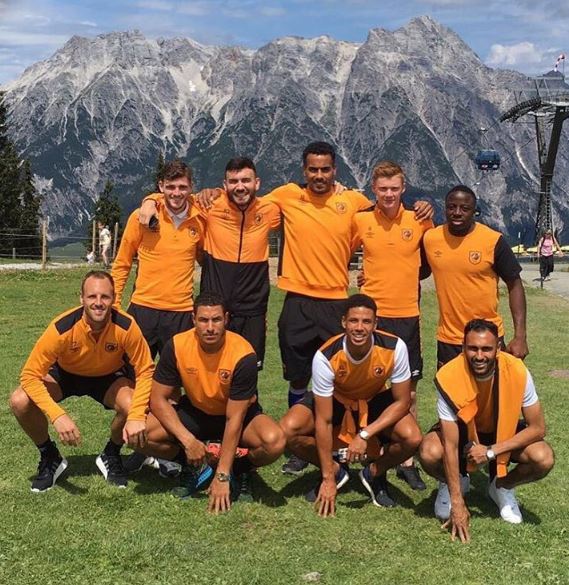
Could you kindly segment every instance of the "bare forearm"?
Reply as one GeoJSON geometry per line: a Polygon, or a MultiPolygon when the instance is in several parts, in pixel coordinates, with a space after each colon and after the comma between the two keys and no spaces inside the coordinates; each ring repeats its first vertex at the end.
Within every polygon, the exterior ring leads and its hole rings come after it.
{"type": "Polygon", "coordinates": [[[181,445],[185,445],[192,441],[195,437],[185,427],[181,422],[175,410],[170,402],[163,397],[156,398],[151,397],[150,404],[150,410],[167,432],[177,440],[181,445]]]}
{"type": "Polygon", "coordinates": [[[540,425],[536,425],[527,427],[509,439],[495,444],[492,448],[495,454],[496,455],[522,449],[533,443],[543,440],[545,436],[545,427],[540,425]]]}
{"type": "Polygon", "coordinates": [[[331,421],[319,419],[317,417],[315,425],[316,444],[321,468],[322,479],[334,477],[334,466],[332,452],[333,448],[332,425],[331,421]]]}
{"type": "Polygon", "coordinates": [[[410,400],[397,400],[384,410],[382,414],[371,424],[366,427],[366,431],[372,436],[379,434],[382,431],[394,425],[405,416],[409,413],[410,405],[410,400]]]}
{"type": "Polygon", "coordinates": [[[229,474],[231,470],[236,450],[242,430],[243,421],[245,412],[243,416],[235,415],[227,419],[222,441],[219,463],[217,468],[218,472],[229,474]]]}
{"type": "Polygon", "coordinates": [[[445,441],[443,445],[444,450],[443,463],[446,480],[449,490],[452,505],[454,506],[464,504],[464,500],[462,494],[460,482],[460,475],[458,453],[458,447],[457,443],[445,441]]]}
{"type": "Polygon", "coordinates": [[[521,280],[518,279],[509,286],[509,302],[514,328],[514,334],[515,338],[526,339],[526,312],[527,314],[525,292],[521,280]]]}

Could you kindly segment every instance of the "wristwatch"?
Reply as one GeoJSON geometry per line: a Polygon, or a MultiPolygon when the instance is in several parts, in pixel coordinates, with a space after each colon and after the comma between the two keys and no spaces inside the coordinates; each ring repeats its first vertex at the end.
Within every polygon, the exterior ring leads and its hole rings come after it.
{"type": "Polygon", "coordinates": [[[366,441],[370,438],[370,434],[365,429],[361,429],[358,434],[360,438],[361,438],[365,441],[366,441]]]}
{"type": "Polygon", "coordinates": [[[488,461],[493,461],[496,457],[496,456],[492,448],[488,448],[486,452],[486,456],[488,461]]]}
{"type": "Polygon", "coordinates": [[[230,480],[230,475],[222,472],[217,472],[215,478],[220,482],[229,482],[230,480]]]}

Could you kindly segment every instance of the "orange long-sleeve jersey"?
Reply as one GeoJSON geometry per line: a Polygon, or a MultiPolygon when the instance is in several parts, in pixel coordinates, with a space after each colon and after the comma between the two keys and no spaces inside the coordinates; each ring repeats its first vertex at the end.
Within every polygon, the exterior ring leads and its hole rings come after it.
{"type": "Polygon", "coordinates": [[[421,245],[424,233],[434,225],[431,220],[420,222],[415,219],[415,212],[406,210],[401,206],[395,218],[389,219],[376,207],[371,210],[355,214],[353,221],[353,247],[363,244],[363,267],[366,281],[361,291],[376,300],[379,316],[398,318],[414,317],[419,315],[419,273],[421,265],[421,245]]]}
{"type": "Polygon", "coordinates": [[[52,422],[65,413],[64,409],[52,399],[43,381],[51,366],[57,363],[62,369],[72,374],[88,377],[106,376],[118,370],[125,365],[125,354],[135,371],[135,388],[130,411],[128,416],[128,420],[144,420],[150,394],[154,364],[147,344],[137,324],[130,315],[113,308],[110,320],[96,339],[84,316],[83,307],[77,307],[61,314],[53,320],[36,343],[22,370],[20,378],[21,386],[31,399],[52,422]]]}
{"type": "MultiPolygon", "coordinates": [[[[226,301],[228,310],[235,315],[261,315],[266,313],[270,289],[268,266],[268,245],[269,231],[280,226],[280,212],[278,207],[265,198],[254,198],[247,209],[241,210],[231,202],[225,191],[208,210],[199,210],[206,226],[200,289],[219,292],[226,301]]],[[[163,194],[154,193],[146,198],[154,201],[159,209],[163,206],[163,194]]]]}
{"type": "Polygon", "coordinates": [[[158,209],[159,227],[157,231],[141,226],[138,220],[138,209],[129,217],[111,273],[115,282],[115,295],[119,306],[135,255],[138,254],[138,268],[135,286],[131,301],[142,306],[169,311],[189,311],[193,309],[193,295],[194,265],[203,240],[204,228],[203,221],[199,216],[199,212],[194,206],[190,207],[187,218],[176,228],[165,207],[158,209]]]}
{"type": "Polygon", "coordinates": [[[293,183],[289,183],[276,189],[266,196],[268,200],[275,203],[280,209],[283,220],[283,236],[281,243],[278,272],[278,286],[283,290],[317,298],[334,299],[342,299],[347,297],[348,277],[348,266],[351,254],[351,221],[356,212],[371,207],[372,202],[359,192],[347,190],[339,194],[334,193],[326,196],[316,196],[307,189],[293,183]]]}

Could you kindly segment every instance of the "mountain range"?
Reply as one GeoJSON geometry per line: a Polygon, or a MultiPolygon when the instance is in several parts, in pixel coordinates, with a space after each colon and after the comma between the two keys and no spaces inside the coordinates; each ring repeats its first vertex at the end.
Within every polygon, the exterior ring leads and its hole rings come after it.
{"type": "MultiPolygon", "coordinates": [[[[289,180],[301,180],[301,153],[307,142],[325,139],[338,149],[338,178],[346,185],[358,187],[370,194],[369,181],[374,162],[387,158],[401,163],[406,170],[409,201],[423,196],[434,200],[441,221],[442,199],[449,188],[459,182],[472,186],[480,197],[481,220],[506,233],[512,242],[533,242],[539,187],[539,173],[535,131],[530,119],[500,124],[499,117],[516,103],[532,83],[522,73],[491,69],[452,31],[427,16],[415,18],[398,30],[371,29],[364,43],[347,42],[324,36],[311,39],[284,37],[255,50],[238,47],[204,46],[188,38],[150,39],[136,31],[111,33],[92,38],[73,37],[48,60],[36,63],[4,88],[9,106],[12,136],[23,156],[31,160],[50,223],[50,234],[59,237],[82,232],[105,182],[111,179],[125,214],[135,208],[146,191],[153,189],[153,175],[159,153],[188,160],[194,171],[196,187],[215,186],[221,182],[226,161],[237,153],[255,159],[264,192],[289,180]],[[501,169],[484,173],[477,169],[473,160],[480,149],[496,149],[502,156],[501,169]]],[[[558,155],[554,188],[554,221],[561,235],[569,236],[569,199],[562,189],[569,170],[569,140],[563,135],[558,155]]]]}

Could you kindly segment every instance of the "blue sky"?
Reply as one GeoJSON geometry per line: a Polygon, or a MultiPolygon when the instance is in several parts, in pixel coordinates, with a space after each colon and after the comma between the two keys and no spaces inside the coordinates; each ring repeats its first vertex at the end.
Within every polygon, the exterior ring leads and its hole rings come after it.
{"type": "Polygon", "coordinates": [[[429,15],[457,32],[488,66],[509,68],[528,73],[543,73],[551,69],[560,53],[569,52],[569,1],[561,0],[297,0],[260,2],[256,0],[74,0],[0,0],[0,84],[18,77],[26,67],[51,55],[73,35],[92,36],[108,32],[138,29],[149,37],[190,37],[204,44],[234,44],[256,48],[275,38],[292,35],[310,37],[326,34],[340,40],[363,42],[370,27],[395,30],[417,15],[429,15]]]}

